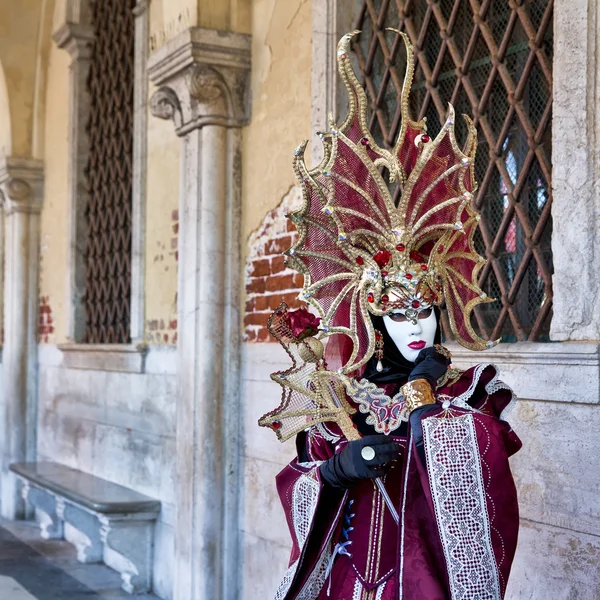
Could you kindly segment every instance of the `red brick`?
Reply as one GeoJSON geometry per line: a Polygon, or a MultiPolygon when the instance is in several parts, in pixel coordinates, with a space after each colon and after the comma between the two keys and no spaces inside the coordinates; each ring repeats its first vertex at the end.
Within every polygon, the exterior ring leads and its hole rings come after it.
{"type": "Polygon", "coordinates": [[[174,234],[178,234],[179,228],[179,223],[175,223],[174,225],[173,223],[172,229],[174,234]]]}
{"type": "Polygon", "coordinates": [[[270,294],[264,296],[268,304],[268,309],[272,310],[272,311],[276,309],[282,303],[283,299],[283,294],[270,294]]]}
{"type": "Polygon", "coordinates": [[[247,293],[254,294],[261,294],[265,292],[265,278],[251,278],[249,282],[246,286],[247,293]]]}
{"type": "Polygon", "coordinates": [[[294,278],[292,274],[288,274],[284,275],[280,275],[274,276],[269,277],[266,281],[266,289],[269,291],[277,291],[290,289],[294,289],[294,278]]]}
{"type": "Polygon", "coordinates": [[[171,320],[169,324],[169,328],[173,330],[177,329],[177,324],[178,326],[177,319],[173,319],[175,320],[171,320]]]}
{"type": "Polygon", "coordinates": [[[179,214],[178,210],[173,210],[172,213],[172,220],[174,221],[178,221],[179,219],[179,214]]]}
{"type": "Polygon", "coordinates": [[[267,342],[276,341],[275,339],[270,333],[266,327],[265,328],[261,328],[258,333],[257,340],[259,342],[267,342]]]}
{"type": "Polygon", "coordinates": [[[277,255],[271,259],[271,266],[270,273],[275,274],[279,273],[283,271],[287,268],[285,264],[285,257],[281,255],[277,255]]]}
{"type": "Polygon", "coordinates": [[[255,309],[255,298],[251,298],[246,301],[245,310],[246,313],[250,313],[254,311],[255,309]]]}
{"type": "Polygon", "coordinates": [[[265,294],[254,297],[254,302],[255,306],[254,310],[259,311],[263,311],[268,309],[269,308],[268,303],[268,298],[265,294]]]}
{"type": "Polygon", "coordinates": [[[269,313],[252,313],[246,315],[244,319],[244,326],[254,325],[265,326],[268,320],[269,313]]]}
{"type": "Polygon", "coordinates": [[[291,247],[292,243],[292,235],[287,235],[282,237],[273,239],[268,242],[265,249],[265,255],[273,255],[280,254],[287,250],[291,247]]]}
{"type": "Polygon", "coordinates": [[[290,292],[283,295],[282,299],[288,306],[293,308],[301,306],[304,306],[304,303],[299,300],[296,293],[290,292]]]}
{"type": "Polygon", "coordinates": [[[253,330],[246,330],[245,335],[245,340],[251,342],[256,341],[257,335],[256,330],[252,329],[253,330]]]}
{"type": "Polygon", "coordinates": [[[294,232],[296,231],[296,227],[293,222],[289,219],[288,218],[286,228],[288,232],[294,232]]]}
{"type": "Polygon", "coordinates": [[[295,273],[293,279],[293,284],[295,288],[300,289],[303,287],[304,283],[304,277],[303,275],[299,273],[295,273]]]}
{"type": "Polygon", "coordinates": [[[252,271],[251,273],[253,277],[262,277],[267,276],[271,274],[271,264],[269,259],[257,259],[252,262],[252,271]]]}

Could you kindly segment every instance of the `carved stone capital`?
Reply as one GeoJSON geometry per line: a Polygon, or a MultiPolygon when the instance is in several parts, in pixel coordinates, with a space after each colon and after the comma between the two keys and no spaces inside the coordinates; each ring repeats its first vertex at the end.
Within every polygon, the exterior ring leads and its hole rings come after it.
{"type": "Polygon", "coordinates": [[[37,214],[41,211],[42,205],[43,165],[42,161],[31,159],[26,159],[14,157],[5,157],[0,160],[0,197],[6,216],[16,212],[33,213],[37,214]]]}
{"type": "Polygon", "coordinates": [[[91,52],[91,45],[94,38],[92,28],[88,25],[78,23],[66,22],[53,34],[52,38],[59,48],[67,50],[73,60],[84,59],[89,59],[91,52]]]}
{"type": "Polygon", "coordinates": [[[160,87],[151,100],[152,114],[160,118],[173,118],[178,136],[182,136],[194,129],[209,125],[219,125],[227,127],[239,127],[248,123],[250,116],[249,94],[251,57],[249,36],[200,28],[190,28],[180,34],[154,53],[149,59],[148,70],[151,81],[160,87]]]}

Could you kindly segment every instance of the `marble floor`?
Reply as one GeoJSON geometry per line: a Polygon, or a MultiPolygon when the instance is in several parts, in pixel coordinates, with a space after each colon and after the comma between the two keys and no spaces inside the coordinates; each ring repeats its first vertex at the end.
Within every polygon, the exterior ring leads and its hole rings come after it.
{"type": "Polygon", "coordinates": [[[86,565],[77,562],[74,548],[69,543],[62,541],[47,541],[40,538],[39,529],[32,523],[0,521],[0,600],[143,600],[158,600],[156,596],[149,594],[131,596],[120,589],[120,576],[102,564],[86,565]]]}

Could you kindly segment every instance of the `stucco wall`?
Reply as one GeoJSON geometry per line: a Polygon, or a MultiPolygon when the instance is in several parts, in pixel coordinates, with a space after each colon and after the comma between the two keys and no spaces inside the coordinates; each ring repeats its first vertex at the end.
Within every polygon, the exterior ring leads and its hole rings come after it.
{"type": "Polygon", "coordinates": [[[68,99],[70,58],[68,53],[51,44],[47,75],[45,128],[44,141],[44,165],[45,169],[44,198],[41,217],[40,296],[41,313],[47,326],[40,341],[47,343],[64,343],[67,339],[67,271],[69,246],[68,183],[68,155],[69,103],[68,99]]]}

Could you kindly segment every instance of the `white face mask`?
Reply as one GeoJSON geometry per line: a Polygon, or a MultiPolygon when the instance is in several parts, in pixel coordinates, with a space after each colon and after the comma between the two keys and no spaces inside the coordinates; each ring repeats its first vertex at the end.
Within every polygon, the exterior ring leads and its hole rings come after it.
{"type": "MultiPolygon", "coordinates": [[[[415,361],[420,351],[424,348],[433,346],[437,327],[437,319],[433,307],[422,310],[412,320],[405,316],[406,310],[400,309],[394,311],[392,315],[385,315],[383,319],[386,329],[402,356],[406,359],[411,362],[415,361]]],[[[409,311],[409,313],[416,311],[409,311]]]]}

